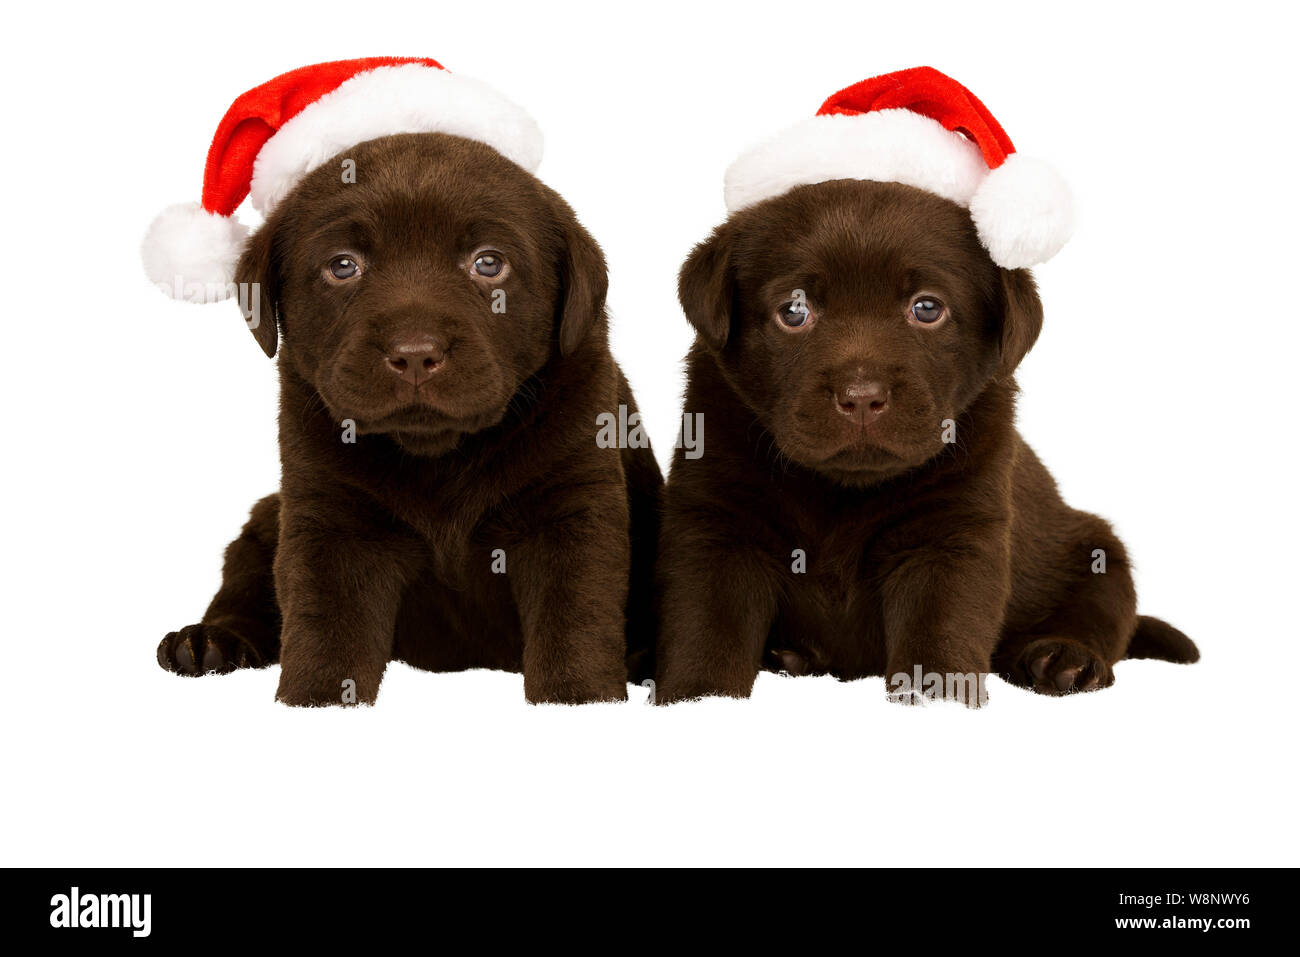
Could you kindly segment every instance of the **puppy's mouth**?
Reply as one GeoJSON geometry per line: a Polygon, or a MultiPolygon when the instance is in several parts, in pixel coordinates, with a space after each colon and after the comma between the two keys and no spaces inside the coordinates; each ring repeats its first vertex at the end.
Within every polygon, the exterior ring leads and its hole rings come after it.
{"type": "Polygon", "coordinates": [[[364,433],[388,434],[397,437],[436,437],[446,435],[462,435],[479,431],[498,423],[504,414],[505,406],[463,410],[425,401],[417,401],[402,405],[388,411],[358,418],[358,430],[364,433]]]}
{"type": "Polygon", "coordinates": [[[855,439],[824,456],[813,466],[816,470],[838,481],[854,484],[904,471],[914,465],[913,457],[871,440],[855,436],[855,439]]]}
{"type": "Polygon", "coordinates": [[[336,418],[353,419],[358,435],[383,435],[411,454],[429,457],[450,452],[467,436],[497,425],[505,415],[506,405],[463,407],[455,404],[414,396],[383,409],[357,409],[347,414],[340,413],[336,418]]]}
{"type": "Polygon", "coordinates": [[[907,465],[908,458],[874,441],[858,436],[822,459],[819,465],[828,468],[853,469],[873,469],[895,465],[907,465]]]}
{"type": "Polygon", "coordinates": [[[934,454],[935,449],[927,446],[922,437],[909,434],[910,430],[898,428],[902,423],[877,422],[832,424],[823,421],[821,430],[810,433],[803,429],[792,430],[795,441],[781,443],[786,454],[792,459],[839,482],[855,485],[878,480],[918,466],[934,454]]]}

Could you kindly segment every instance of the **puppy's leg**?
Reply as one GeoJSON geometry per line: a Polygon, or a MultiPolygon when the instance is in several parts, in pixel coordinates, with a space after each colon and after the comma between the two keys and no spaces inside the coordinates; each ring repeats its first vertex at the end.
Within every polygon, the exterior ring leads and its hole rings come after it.
{"type": "Polygon", "coordinates": [[[578,490],[544,510],[560,517],[542,522],[511,550],[509,578],[522,625],[524,690],[528,702],[573,704],[627,699],[625,620],[631,557],[628,531],[629,515],[625,489],[621,484],[578,490]]]}
{"type": "Polygon", "coordinates": [[[989,673],[1010,586],[1006,522],[990,518],[981,525],[972,519],[960,533],[946,538],[942,544],[910,548],[888,573],[880,589],[886,641],[886,684],[891,698],[904,703],[918,703],[921,697],[941,697],[975,707],[983,705],[985,676],[989,673]]]}
{"type": "Polygon", "coordinates": [[[1126,550],[1107,523],[1095,515],[1071,510],[1060,515],[1055,527],[1054,540],[1065,543],[1054,549],[1047,566],[1017,579],[1012,609],[994,660],[995,670],[1007,681],[1050,696],[1110,687],[1114,680],[1112,665],[1122,657],[1137,626],[1136,597],[1126,550]],[[1022,609],[1041,605],[1047,585],[1051,611],[1035,620],[1022,609]],[[1022,592],[1032,586],[1034,601],[1022,592]]]}
{"type": "Polygon", "coordinates": [[[169,633],[158,646],[156,659],[163,668],[183,675],[224,674],[240,668],[260,668],[278,661],[280,640],[280,614],[275,594],[273,566],[279,530],[279,494],[273,494],[257,502],[242,532],[226,549],[221,586],[199,623],[169,633]]]}
{"type": "Polygon", "coordinates": [[[627,476],[630,528],[631,559],[626,631],[627,637],[627,668],[629,680],[636,684],[655,676],[654,645],[657,630],[655,620],[654,568],[658,549],[659,527],[663,481],[650,447],[624,451],[624,470],[627,476]]]}
{"type": "Polygon", "coordinates": [[[274,578],[284,620],[281,635],[281,676],[276,698],[289,705],[373,704],[393,648],[396,621],[403,589],[416,573],[422,552],[413,533],[401,531],[378,509],[370,509],[353,494],[289,494],[286,489],[274,578]]]}
{"type": "Polygon", "coordinates": [[[762,664],[763,649],[777,612],[777,589],[770,563],[758,553],[736,542],[696,533],[680,510],[671,509],[665,521],[658,573],[660,592],[658,658],[656,703],[665,704],[707,696],[748,697],[762,664]]]}
{"type": "MultiPolygon", "coordinates": [[[[654,568],[658,550],[659,529],[664,481],[654,454],[648,442],[637,447],[628,446],[619,451],[626,486],[630,521],[631,564],[626,617],[626,658],[628,678],[635,685],[654,677],[654,644],[656,636],[654,568]]],[[[627,407],[629,415],[639,411],[627,380],[620,370],[618,374],[618,401],[627,407]]]]}

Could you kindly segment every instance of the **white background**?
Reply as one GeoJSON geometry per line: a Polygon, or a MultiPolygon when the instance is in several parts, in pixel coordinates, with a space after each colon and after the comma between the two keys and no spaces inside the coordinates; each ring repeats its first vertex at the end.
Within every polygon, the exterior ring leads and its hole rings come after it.
{"type": "Polygon", "coordinates": [[[1295,864],[1296,430],[1296,249],[1293,13],[1283,4],[1236,3],[1213,15],[1193,5],[897,4],[779,4],[331,3],[316,1],[285,13],[277,3],[93,7],[70,15],[8,10],[4,43],[4,417],[3,656],[0,660],[0,863],[55,865],[767,863],[1144,865],[1295,864]],[[1074,241],[1038,274],[1047,311],[1044,335],[1022,368],[1021,426],[1074,503],[1112,518],[1137,561],[1141,608],[1178,624],[1201,645],[1200,665],[1122,662],[1113,689],[1067,700],[1044,699],[993,681],[988,709],[891,707],[880,683],[761,677],[752,699],[653,709],[639,703],[570,709],[527,707],[516,675],[430,675],[394,665],[374,709],[293,711],[273,703],[276,670],[184,681],[157,668],[153,651],[163,633],[198,619],[218,582],[221,553],[255,499],[277,487],[274,372],[232,307],[170,303],[144,280],[136,248],[149,219],[167,203],[197,198],[206,146],[228,102],[249,87],[306,62],[374,54],[425,55],[494,84],[534,113],[549,138],[541,176],[569,199],[611,260],[614,348],[632,380],[662,462],[676,432],[688,329],[675,300],[675,272],[688,249],[722,218],[721,173],[740,149],[813,112],[827,94],[869,75],[927,62],[966,83],[994,110],[1022,151],[1053,160],[1074,184],[1083,221],[1074,241]]]}

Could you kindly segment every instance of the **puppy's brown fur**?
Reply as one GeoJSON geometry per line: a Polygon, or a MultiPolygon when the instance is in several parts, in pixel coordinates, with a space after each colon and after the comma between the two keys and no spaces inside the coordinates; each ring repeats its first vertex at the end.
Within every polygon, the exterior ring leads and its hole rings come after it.
{"type": "Polygon", "coordinates": [[[1104,520],[1064,504],[1050,475],[1014,429],[1015,368],[1038,336],[1043,312],[1030,274],[997,268],[982,247],[966,210],[910,186],[837,180],[798,189],[735,214],[691,254],[680,275],[680,300],[698,335],[688,359],[687,413],[704,414],[705,455],[693,461],[678,452],[667,488],[659,570],[661,589],[658,690],[664,702],[712,694],[747,696],[761,667],[857,678],[898,674],[971,675],[996,671],[1011,681],[1050,694],[1104,687],[1113,682],[1112,665],[1127,654],[1191,662],[1198,654],[1190,640],[1160,620],[1138,616],[1126,551],[1104,520]],[[908,317],[918,294],[934,296],[950,310],[944,320],[929,327],[908,317]],[[776,313],[802,289],[813,317],[793,330],[776,313]]]}
{"type": "Polygon", "coordinates": [[[282,491],[258,503],[245,530],[227,551],[223,585],[201,622],[165,637],[157,653],[163,667],[190,674],[281,662],[278,699],[297,706],[373,701],[390,658],[440,672],[484,667],[522,671],[528,701],[569,703],[625,698],[625,681],[650,673],[650,572],[655,542],[660,474],[649,448],[607,449],[597,447],[598,415],[636,406],[607,344],[605,261],[599,248],[560,196],[486,146],[446,134],[416,134],[381,138],[350,149],[357,182],[343,183],[338,162],[327,162],[300,183],[249,241],[238,268],[238,282],[258,285],[263,313],[254,333],[269,356],[280,350],[282,491]],[[471,271],[477,252],[485,248],[503,253],[508,273],[490,280],[471,271]],[[326,271],[332,258],[345,253],[361,263],[360,275],[339,281],[326,271]],[[344,441],[349,422],[355,426],[355,443],[344,441]]]}

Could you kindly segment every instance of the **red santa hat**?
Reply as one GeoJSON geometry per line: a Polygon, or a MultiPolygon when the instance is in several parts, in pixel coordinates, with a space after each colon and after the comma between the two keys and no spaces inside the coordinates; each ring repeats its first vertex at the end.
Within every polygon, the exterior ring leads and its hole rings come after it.
{"type": "Polygon", "coordinates": [[[345,149],[373,138],[399,133],[442,132],[481,141],[532,173],[542,157],[542,135],[536,123],[518,106],[480,82],[451,73],[432,59],[377,57],[322,63],[287,72],[239,96],[221,119],[207,156],[200,202],[171,205],[154,220],[141,247],[147,276],[174,298],[206,303],[232,295],[235,269],[248,229],[233,217],[246,196],[256,210],[265,216],[305,175],[345,149]]]}
{"type": "Polygon", "coordinates": [[[981,240],[997,265],[1020,269],[1047,261],[1063,247],[1073,231],[1073,208],[1069,189],[1048,164],[1020,155],[992,113],[967,88],[931,67],[917,67],[864,80],[829,97],[815,116],[739,156],[725,176],[725,202],[730,213],[803,185],[843,179],[897,182],[929,191],[968,208],[981,240]]]}

